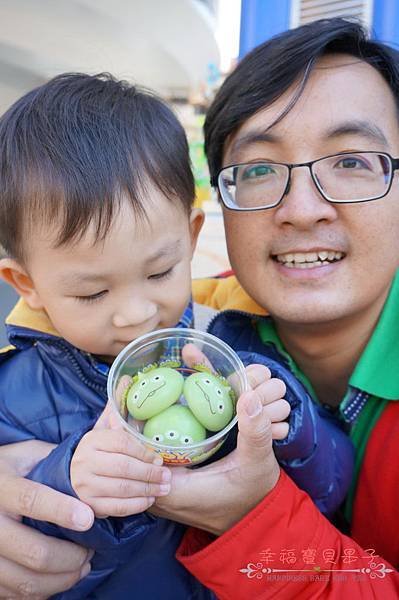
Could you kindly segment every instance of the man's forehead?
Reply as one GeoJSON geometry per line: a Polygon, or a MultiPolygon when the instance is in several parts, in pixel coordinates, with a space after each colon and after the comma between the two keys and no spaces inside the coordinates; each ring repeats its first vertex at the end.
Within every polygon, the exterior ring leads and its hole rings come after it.
{"type": "Polygon", "coordinates": [[[332,54],[323,57],[318,60],[305,83],[300,79],[288,89],[274,102],[249,117],[226,141],[225,150],[228,160],[239,153],[244,147],[266,144],[274,145],[289,142],[293,130],[297,133],[303,130],[309,137],[316,136],[322,141],[330,139],[334,136],[360,136],[378,144],[380,149],[387,146],[387,137],[386,116],[391,106],[391,117],[395,116],[395,127],[397,114],[395,99],[387,83],[377,70],[362,60],[349,55],[332,54]],[[384,104],[384,111],[380,110],[382,100],[384,104]]]}

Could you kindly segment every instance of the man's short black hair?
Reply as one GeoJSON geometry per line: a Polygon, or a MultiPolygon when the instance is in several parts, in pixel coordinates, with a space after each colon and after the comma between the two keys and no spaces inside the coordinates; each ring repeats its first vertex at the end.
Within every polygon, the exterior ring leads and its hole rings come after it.
{"type": "MultiPolygon", "coordinates": [[[[208,159],[212,183],[215,184],[218,173],[222,166],[224,147],[227,138],[237,130],[244,122],[258,111],[276,101],[294,83],[298,82],[298,94],[293,101],[298,98],[317,59],[322,55],[336,53],[343,53],[351,55],[368,63],[380,72],[389,85],[399,105],[399,52],[379,42],[369,39],[368,34],[359,23],[341,18],[319,20],[285,32],[260,45],[243,58],[234,71],[226,78],[208,112],[205,123],[205,148],[208,159]]],[[[289,105],[284,113],[285,115],[293,104],[289,105]]]]}
{"type": "Polygon", "coordinates": [[[190,164],[187,140],[183,128],[170,108],[152,92],[115,79],[108,74],[90,75],[78,73],[66,73],[58,76],[19,99],[0,119],[0,243],[8,255],[23,260],[24,256],[24,241],[31,231],[30,226],[55,222],[60,224],[57,245],[65,244],[83,235],[90,223],[95,222],[98,239],[103,239],[122,198],[127,197],[138,214],[145,217],[146,196],[150,187],[158,189],[173,202],[178,203],[189,213],[194,197],[194,182],[190,164]]]}

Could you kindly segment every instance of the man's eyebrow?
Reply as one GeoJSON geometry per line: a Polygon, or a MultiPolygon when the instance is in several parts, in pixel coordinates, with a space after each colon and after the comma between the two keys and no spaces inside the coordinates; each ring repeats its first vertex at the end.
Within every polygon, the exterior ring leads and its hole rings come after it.
{"type": "Polygon", "coordinates": [[[327,138],[335,138],[343,136],[354,135],[361,136],[370,139],[370,140],[388,146],[388,141],[382,130],[376,124],[362,120],[354,120],[341,123],[342,124],[335,125],[326,131],[325,136],[327,138]]]}
{"type": "MultiPolygon", "coordinates": [[[[361,136],[379,144],[388,145],[388,141],[382,130],[375,124],[365,120],[351,120],[333,126],[326,131],[324,135],[325,139],[337,138],[352,135],[361,136]]],[[[253,144],[262,143],[278,143],[283,141],[282,137],[268,131],[261,132],[257,131],[250,131],[238,137],[233,141],[230,150],[230,154],[233,160],[236,155],[244,148],[253,144]]]]}
{"type": "Polygon", "coordinates": [[[247,146],[258,143],[275,143],[281,140],[279,136],[267,131],[262,132],[256,131],[250,131],[245,134],[240,136],[239,136],[233,141],[230,152],[233,157],[236,154],[241,150],[247,146]]]}
{"type": "Polygon", "coordinates": [[[148,258],[145,262],[149,265],[155,263],[161,259],[166,258],[172,257],[176,256],[179,251],[181,247],[181,240],[177,240],[160,248],[150,256],[148,258]]]}

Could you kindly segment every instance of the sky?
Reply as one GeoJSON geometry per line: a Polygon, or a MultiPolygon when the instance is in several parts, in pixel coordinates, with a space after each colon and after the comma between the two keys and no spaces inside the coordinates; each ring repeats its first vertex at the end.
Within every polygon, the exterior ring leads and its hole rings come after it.
{"type": "Polygon", "coordinates": [[[221,57],[221,72],[227,72],[230,68],[233,61],[238,57],[239,51],[240,11],[241,13],[241,0],[219,0],[218,13],[218,24],[215,32],[215,36],[220,49],[221,57]]]}

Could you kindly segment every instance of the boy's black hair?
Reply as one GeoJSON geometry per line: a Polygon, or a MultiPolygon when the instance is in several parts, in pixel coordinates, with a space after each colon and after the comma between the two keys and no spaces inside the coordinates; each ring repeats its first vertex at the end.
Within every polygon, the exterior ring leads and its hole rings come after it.
{"type": "Polygon", "coordinates": [[[153,93],[118,80],[105,73],[93,76],[79,73],[66,73],[58,76],[23,96],[0,118],[0,243],[9,256],[24,260],[24,239],[33,233],[31,225],[60,222],[57,245],[65,244],[83,235],[90,223],[95,222],[97,239],[103,239],[123,196],[127,197],[135,211],[141,216],[145,216],[146,193],[151,197],[150,186],[159,190],[173,202],[178,202],[189,213],[194,197],[194,184],[185,132],[171,109],[153,93]]]}
{"type": "Polygon", "coordinates": [[[295,82],[299,82],[297,94],[278,120],[286,114],[300,95],[317,58],[325,54],[340,53],[349,54],[370,64],[382,75],[389,85],[399,105],[399,52],[379,42],[369,39],[367,33],[359,23],[340,18],[318,20],[281,34],[260,45],[243,58],[234,71],[228,76],[218,92],[208,112],[205,122],[205,149],[207,156],[213,185],[222,166],[224,145],[228,137],[233,133],[249,118],[261,109],[272,104],[295,82]]]}

